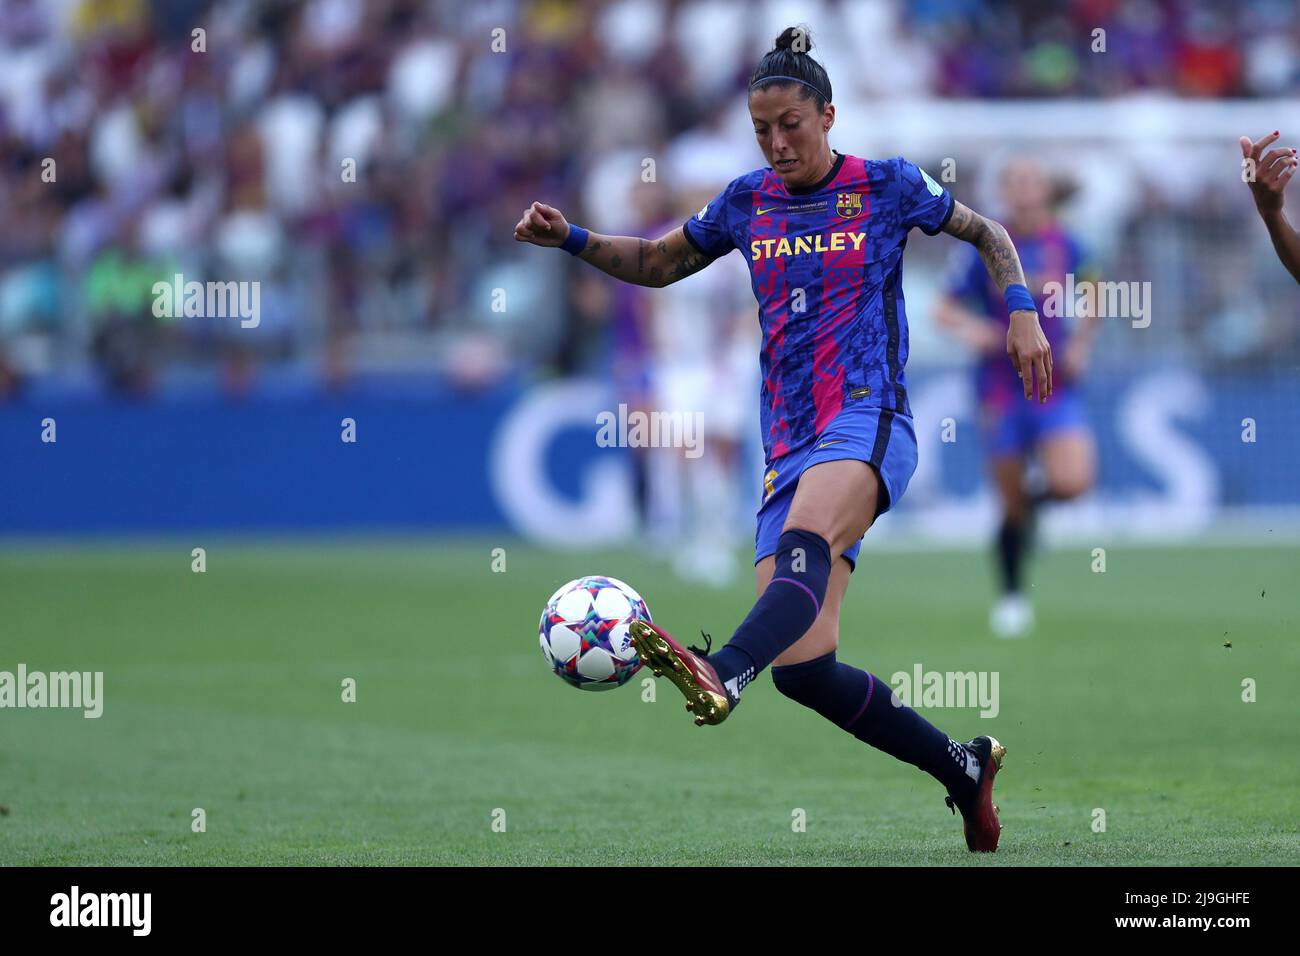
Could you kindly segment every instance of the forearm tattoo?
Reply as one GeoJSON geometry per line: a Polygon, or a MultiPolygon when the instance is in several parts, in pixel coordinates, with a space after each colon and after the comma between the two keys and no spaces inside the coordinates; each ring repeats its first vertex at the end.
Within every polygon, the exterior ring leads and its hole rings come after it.
{"type": "Polygon", "coordinates": [[[708,265],[713,259],[701,254],[684,240],[671,244],[664,238],[653,243],[641,238],[622,237],[604,238],[593,234],[589,238],[586,246],[579,255],[583,260],[614,277],[636,284],[654,287],[661,287],[691,275],[708,265]],[[635,269],[632,263],[633,243],[635,243],[635,269]]]}
{"type": "Polygon", "coordinates": [[[637,278],[628,274],[624,267],[623,253],[628,251],[628,240],[619,236],[613,239],[592,235],[579,257],[610,275],[628,281],[636,282],[637,278]],[[621,247],[615,243],[622,243],[621,247]]]}
{"type": "Polygon", "coordinates": [[[692,275],[707,266],[712,260],[695,251],[692,247],[686,246],[672,260],[672,268],[668,276],[668,284],[692,275]]]}
{"type": "Polygon", "coordinates": [[[1005,291],[1008,285],[1025,283],[1024,273],[1012,241],[1002,225],[976,213],[958,202],[944,231],[975,246],[999,289],[1005,291]]]}
{"type": "Polygon", "coordinates": [[[589,236],[587,243],[583,250],[579,253],[579,257],[592,264],[600,267],[599,257],[602,250],[612,246],[612,242],[608,240],[603,240],[593,236],[589,236]]]}

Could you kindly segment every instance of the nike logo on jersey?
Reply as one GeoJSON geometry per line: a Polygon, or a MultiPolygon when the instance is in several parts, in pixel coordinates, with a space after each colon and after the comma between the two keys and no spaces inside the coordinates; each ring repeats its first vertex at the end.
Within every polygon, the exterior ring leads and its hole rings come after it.
{"type": "Polygon", "coordinates": [[[818,445],[818,449],[825,448],[837,444],[843,443],[847,440],[841,439],[839,440],[831,440],[822,442],[818,445]]]}
{"type": "Polygon", "coordinates": [[[764,215],[772,211],[778,207],[776,206],[773,206],[765,208],[759,208],[755,210],[755,215],[764,215]]]}

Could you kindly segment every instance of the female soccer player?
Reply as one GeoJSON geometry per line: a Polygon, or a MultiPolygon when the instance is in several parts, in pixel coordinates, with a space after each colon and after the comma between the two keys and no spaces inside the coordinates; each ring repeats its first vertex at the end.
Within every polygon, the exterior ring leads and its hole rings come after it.
{"type": "Polygon", "coordinates": [[[787,28],[751,75],[748,103],[758,144],[769,166],[738,177],[684,225],[657,240],[591,234],[548,205],[534,202],[514,229],[516,240],[564,248],[617,279],[658,288],[687,277],[736,248],[748,261],[762,328],[762,423],[767,464],[756,535],[757,603],[725,647],[686,648],[658,626],[632,627],[632,640],[642,660],[679,687],[697,724],[720,724],[737,707],[743,687],[770,664],[778,691],[815,711],[865,742],[930,773],[948,789],[947,806],[962,813],[967,846],[973,851],[994,851],[1001,833],[991,789],[1006,750],[989,736],[958,744],[909,707],[894,705],[886,682],[836,660],[841,605],[863,536],[877,517],[900,499],[916,467],[917,451],[904,373],[909,341],[901,285],[902,252],[911,227],[933,235],[943,230],[976,246],[1011,310],[1006,348],[1023,381],[1025,400],[1051,393],[1052,357],[1007,230],[954,201],[944,188],[902,157],[877,161],[837,153],[827,139],[836,117],[829,76],[810,54],[806,29],[787,28]]]}
{"type": "MultiPolygon", "coordinates": [[[[997,353],[1005,347],[1006,327],[1001,315],[1002,297],[974,250],[960,250],[953,280],[937,308],[938,321],[983,355],[976,372],[976,393],[985,455],[1001,504],[1002,515],[995,543],[1002,591],[990,614],[990,628],[999,638],[1020,637],[1033,627],[1033,608],[1022,593],[1022,564],[1031,542],[1034,512],[1043,500],[1068,500],[1086,492],[1095,481],[1095,445],[1080,396],[1074,386],[1086,368],[1096,325],[1095,314],[1076,315],[1066,343],[1066,317],[1044,308],[1044,328],[1050,346],[1064,357],[1054,392],[1047,403],[1035,405],[1017,400],[1018,382],[997,353]],[[1025,486],[1026,464],[1035,454],[1041,464],[1047,487],[1030,491],[1025,486]]],[[[1053,184],[1044,168],[1034,160],[1021,158],[1009,161],[1001,171],[1000,188],[1008,213],[1008,228],[1030,279],[1029,286],[1043,295],[1048,282],[1065,284],[1067,273],[1082,279],[1082,256],[1074,239],[1056,222],[1053,213],[1053,184]]]]}

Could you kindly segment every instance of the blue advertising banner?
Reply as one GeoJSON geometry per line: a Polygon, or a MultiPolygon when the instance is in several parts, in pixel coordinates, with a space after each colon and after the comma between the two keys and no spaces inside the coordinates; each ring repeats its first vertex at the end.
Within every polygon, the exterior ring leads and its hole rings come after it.
{"type": "MultiPolygon", "coordinates": [[[[559,381],[469,395],[437,387],[398,389],[359,386],[337,394],[313,390],[235,400],[208,392],[161,396],[140,402],[86,395],[32,394],[0,406],[0,534],[98,534],[190,531],[512,530],[559,547],[574,540],[576,526],[586,547],[624,539],[636,522],[629,445],[639,443],[607,384],[589,381],[559,381]]],[[[1205,528],[1223,513],[1300,514],[1300,384],[1293,375],[1251,376],[1154,369],[1131,375],[1108,370],[1092,377],[1086,395],[1100,453],[1099,487],[1074,508],[1075,518],[1154,535],[1190,533],[1205,528]]],[[[905,500],[884,522],[944,537],[973,533],[993,519],[967,374],[954,370],[919,372],[910,378],[921,462],[905,500]]],[[[757,501],[763,464],[752,452],[736,477],[738,497],[757,501]]],[[[703,449],[708,450],[708,409],[701,411],[703,449]]],[[[695,457],[679,448],[661,453],[695,457]]]]}

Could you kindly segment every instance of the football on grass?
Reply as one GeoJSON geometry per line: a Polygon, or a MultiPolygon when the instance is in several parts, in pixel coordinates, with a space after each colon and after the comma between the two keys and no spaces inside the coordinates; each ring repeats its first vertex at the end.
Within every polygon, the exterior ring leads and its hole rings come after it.
{"type": "Polygon", "coordinates": [[[641,668],[641,662],[631,644],[628,629],[632,621],[651,621],[648,607],[638,593],[626,584],[614,578],[593,575],[579,578],[564,585],[551,596],[541,615],[539,634],[542,653],[556,675],[571,685],[584,690],[606,690],[623,685],[641,668]]]}

